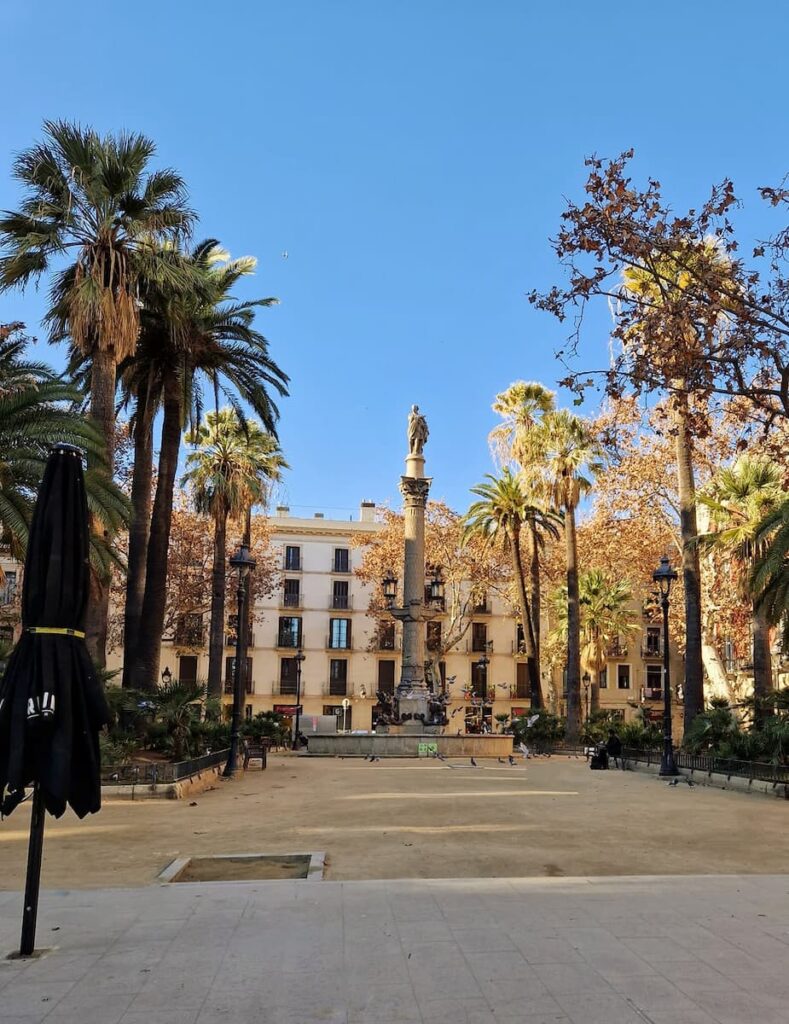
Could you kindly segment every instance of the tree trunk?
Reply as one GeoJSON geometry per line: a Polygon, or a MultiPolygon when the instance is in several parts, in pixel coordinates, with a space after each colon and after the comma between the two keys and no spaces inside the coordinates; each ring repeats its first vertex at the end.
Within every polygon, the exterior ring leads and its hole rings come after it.
{"type": "Polygon", "coordinates": [[[770,628],[765,612],[754,603],[752,620],[753,636],[753,668],[754,678],[753,693],[755,705],[754,719],[757,724],[761,723],[765,717],[770,715],[773,709],[768,705],[767,701],[773,690],[772,667],[770,649],[770,628]]]}
{"type": "Polygon", "coordinates": [[[537,658],[532,614],[526,591],[526,584],[523,564],[520,547],[520,530],[515,530],[510,540],[511,551],[521,613],[531,701],[532,708],[543,708],[543,698],[537,658]]]}
{"type": "Polygon", "coordinates": [[[686,636],[684,692],[684,728],[686,733],[695,718],[704,708],[702,650],[701,586],[698,549],[695,540],[698,534],[696,508],[696,498],[692,454],[692,445],[687,416],[687,401],[683,398],[677,412],[676,454],[682,549],[682,573],[685,608],[686,636]]]}
{"type": "Polygon", "coordinates": [[[565,533],[566,545],[568,606],[567,611],[568,638],[567,643],[567,739],[570,744],[578,742],[581,726],[581,670],[580,647],[580,609],[575,512],[574,506],[568,503],[565,515],[565,533]]]}
{"type": "Polygon", "coordinates": [[[165,389],[164,408],[156,491],[153,505],[146,563],[145,591],[140,619],[138,643],[138,656],[133,665],[133,684],[136,688],[150,691],[156,689],[165,614],[169,539],[172,515],[174,485],[180,448],[182,415],[180,393],[177,381],[169,381],[165,389]]]}
{"type": "MultiPolygon", "coordinates": [[[[212,584],[209,643],[208,696],[221,697],[222,689],[222,674],[224,654],[225,608],[226,582],[226,547],[227,513],[223,511],[215,517],[212,574],[212,584]]],[[[243,624],[237,623],[237,629],[241,629],[243,624]]]]}
{"type": "Polygon", "coordinates": [[[530,606],[534,639],[535,655],[538,671],[541,669],[541,627],[540,618],[541,612],[540,577],[541,573],[539,555],[539,546],[536,531],[532,528],[528,528],[529,553],[530,561],[530,606]]]}
{"type": "MultiPolygon", "coordinates": [[[[116,365],[114,350],[97,350],[92,354],[90,415],[101,431],[105,446],[107,473],[111,479],[114,473],[116,365]]],[[[92,567],[91,571],[89,599],[86,614],[86,645],[93,662],[103,669],[106,663],[106,652],[110,586],[109,577],[102,579],[92,567]]],[[[93,518],[90,528],[97,534],[100,530],[106,540],[110,539],[101,525],[93,518]]]]}
{"type": "Polygon", "coordinates": [[[709,639],[703,638],[702,649],[703,666],[706,674],[710,697],[717,697],[731,700],[732,695],[728,677],[724,664],[716,647],[709,639]]]}
{"type": "MultiPolygon", "coordinates": [[[[144,595],[147,551],[150,528],[152,496],[153,460],[153,409],[149,395],[146,391],[137,396],[134,432],[134,461],[131,488],[131,511],[124,620],[124,651],[128,653],[137,649],[139,636],[139,627],[144,595]]],[[[131,664],[128,656],[124,658],[123,687],[131,687],[131,664]]]]}

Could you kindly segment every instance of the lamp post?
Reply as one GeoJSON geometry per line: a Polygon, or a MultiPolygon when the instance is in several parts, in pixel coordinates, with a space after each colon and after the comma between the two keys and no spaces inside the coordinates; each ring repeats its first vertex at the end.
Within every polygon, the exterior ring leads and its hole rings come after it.
{"type": "Polygon", "coordinates": [[[479,669],[480,697],[480,730],[484,733],[485,715],[485,706],[487,698],[487,671],[490,661],[488,656],[491,646],[491,642],[487,642],[483,653],[476,663],[479,669]]]}
{"type": "Polygon", "coordinates": [[[590,714],[590,691],[591,677],[588,671],[583,674],[582,680],[584,689],[586,713],[585,718],[588,725],[590,714]]]}
{"type": "Polygon", "coordinates": [[[172,680],[172,674],[169,666],[166,666],[161,673],[161,678],[163,686],[168,686],[172,680]]]}
{"type": "Polygon", "coordinates": [[[301,682],[302,664],[306,658],[303,652],[299,647],[294,659],[296,662],[296,710],[294,728],[294,732],[291,750],[299,750],[300,717],[301,709],[301,682]]]}
{"type": "Polygon", "coordinates": [[[237,599],[238,624],[236,638],[233,679],[233,705],[230,748],[227,762],[223,773],[224,777],[232,777],[237,769],[242,711],[244,674],[242,668],[243,625],[246,621],[246,594],[245,579],[254,570],[256,563],[247,545],[242,543],[237,552],[229,559],[230,569],[236,569],[238,574],[237,599]]]}
{"type": "Polygon", "coordinates": [[[659,776],[675,776],[679,774],[674,760],[672,733],[671,698],[669,647],[669,597],[672,584],[678,579],[677,573],[671,566],[667,556],[661,556],[659,567],[653,572],[653,581],[658,585],[663,615],[663,686],[664,708],[663,735],[664,741],[659,776]]]}

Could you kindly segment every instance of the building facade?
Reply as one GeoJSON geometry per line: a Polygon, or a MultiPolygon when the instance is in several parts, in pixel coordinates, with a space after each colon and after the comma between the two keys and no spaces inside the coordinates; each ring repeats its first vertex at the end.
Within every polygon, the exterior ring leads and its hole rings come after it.
{"type": "MultiPolygon", "coordinates": [[[[355,573],[363,556],[363,544],[380,530],[374,503],[363,502],[357,519],[300,518],[281,506],[270,521],[281,576],[275,593],[257,602],[251,615],[244,709],[246,717],[271,709],[293,718],[299,686],[303,733],[308,735],[322,716],[334,716],[340,729],[371,730],[382,710],[376,694],[392,694],[400,678],[401,625],[368,613],[372,591],[355,573]],[[295,654],[303,652],[300,680],[295,654]]],[[[507,602],[492,594],[476,607],[466,635],[440,662],[440,685],[450,695],[448,732],[499,730],[502,717],[529,712],[529,687],[520,627],[507,602]]],[[[598,707],[612,710],[628,721],[643,706],[657,719],[662,709],[662,630],[645,619],[638,634],[610,648],[606,668],[582,686],[582,710],[585,714],[598,707]]],[[[186,617],[162,643],[160,669],[181,680],[205,681],[208,670],[208,616],[186,617]]],[[[11,641],[18,636],[21,566],[8,557],[2,559],[6,583],[0,590],[0,637],[11,641]]],[[[228,607],[222,695],[226,705],[232,702],[236,617],[228,607]]],[[[548,707],[561,714],[565,709],[563,668],[543,669],[542,684],[548,707]]],[[[425,624],[427,649],[438,643],[443,619],[441,613],[425,624]]],[[[122,668],[123,648],[108,653],[108,670],[122,668]]],[[[672,681],[682,680],[682,660],[672,651],[672,681]]]]}

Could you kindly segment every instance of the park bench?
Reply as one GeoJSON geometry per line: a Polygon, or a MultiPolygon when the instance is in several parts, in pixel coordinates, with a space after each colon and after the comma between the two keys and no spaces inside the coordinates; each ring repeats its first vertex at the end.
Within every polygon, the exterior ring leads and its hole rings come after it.
{"type": "Polygon", "coordinates": [[[261,770],[265,770],[267,766],[267,752],[271,745],[271,739],[265,738],[258,742],[252,741],[245,741],[243,751],[243,767],[245,771],[252,760],[259,760],[261,770]]]}

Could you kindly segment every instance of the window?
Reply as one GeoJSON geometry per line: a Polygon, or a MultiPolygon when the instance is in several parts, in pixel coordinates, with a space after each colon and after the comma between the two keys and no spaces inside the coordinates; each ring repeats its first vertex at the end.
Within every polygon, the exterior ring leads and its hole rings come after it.
{"type": "Polygon", "coordinates": [[[434,599],[432,596],[432,584],[426,584],[424,590],[424,603],[426,607],[431,607],[435,610],[441,612],[445,611],[446,603],[445,597],[438,598],[434,599]]]}
{"type": "Polygon", "coordinates": [[[332,603],[331,607],[337,609],[347,609],[350,607],[349,598],[349,583],[346,579],[339,581],[333,581],[332,603]]]}
{"type": "Polygon", "coordinates": [[[599,689],[606,689],[608,686],[608,676],[607,667],[606,667],[599,671],[598,682],[599,689]]]}
{"type": "Polygon", "coordinates": [[[528,676],[528,664],[525,662],[516,662],[516,697],[520,699],[528,698],[531,696],[530,687],[530,682],[528,676]]]}
{"type": "MultiPolygon", "coordinates": [[[[235,665],[236,657],[227,657],[225,660],[225,693],[233,693],[235,665]]],[[[245,662],[246,666],[244,677],[244,688],[246,693],[254,693],[254,684],[252,672],[252,657],[247,657],[245,662]]]]}
{"type": "Polygon", "coordinates": [[[487,697],[487,666],[481,666],[476,662],[472,662],[471,669],[471,679],[473,694],[484,701],[487,697]]]}
{"type": "Polygon", "coordinates": [[[301,644],[302,621],[301,617],[286,616],[279,617],[278,642],[278,646],[283,647],[298,648],[301,644]]]}
{"type": "Polygon", "coordinates": [[[189,646],[202,646],[203,638],[203,626],[202,615],[198,613],[179,614],[176,624],[175,635],[175,642],[178,645],[189,646]]]}
{"type": "Polygon", "coordinates": [[[381,660],[378,662],[377,675],[377,692],[381,692],[388,695],[392,695],[394,691],[395,679],[395,660],[381,660]]]}
{"type": "Polygon", "coordinates": [[[435,651],[439,650],[441,646],[442,630],[442,623],[437,620],[427,621],[426,628],[426,646],[429,651],[435,651]]]}
{"type": "Polygon", "coordinates": [[[0,604],[8,604],[13,602],[17,595],[17,572],[9,570],[5,572],[5,584],[0,593],[0,604]]]}
{"type": "Polygon", "coordinates": [[[630,689],[630,665],[617,665],[617,681],[618,689],[623,690],[630,689]]]}
{"type": "Polygon", "coordinates": [[[482,593],[477,598],[473,606],[473,613],[484,614],[489,612],[488,597],[486,593],[482,593]]]}
{"type": "Polygon", "coordinates": [[[298,571],[301,569],[300,546],[285,546],[285,569],[289,571],[298,571]]]}
{"type": "Polygon", "coordinates": [[[282,658],[280,662],[280,683],[279,690],[280,694],[296,694],[297,688],[297,662],[295,658],[282,658]]]}
{"type": "Polygon", "coordinates": [[[472,652],[483,652],[487,651],[487,625],[484,623],[472,623],[472,652]]]}
{"type": "Polygon", "coordinates": [[[661,655],[661,628],[649,626],[646,631],[645,637],[644,652],[645,656],[651,656],[653,657],[661,655]]]}
{"type": "Polygon", "coordinates": [[[298,608],[300,604],[300,583],[299,579],[285,579],[283,586],[283,602],[286,607],[291,607],[298,608]]]}
{"type": "Polygon", "coordinates": [[[197,672],[198,658],[193,654],[188,656],[180,656],[178,660],[178,674],[177,678],[180,683],[195,683],[197,680],[197,672]]]}
{"type": "Polygon", "coordinates": [[[646,671],[646,697],[649,699],[659,699],[662,695],[662,682],[663,670],[661,666],[657,665],[648,665],[646,671]]]}
{"type": "Polygon", "coordinates": [[[395,650],[395,623],[392,621],[380,621],[378,628],[378,650],[395,650]]]}
{"type": "Polygon", "coordinates": [[[329,690],[330,695],[335,695],[344,696],[347,691],[347,675],[348,663],[347,659],[330,659],[330,667],[329,690]]]}
{"type": "Polygon", "coordinates": [[[250,703],[245,706],[244,716],[246,721],[251,721],[253,714],[253,707],[250,703]]]}
{"type": "Polygon", "coordinates": [[[350,571],[350,554],[349,549],[343,548],[334,548],[334,566],[333,571],[336,573],[346,573],[350,571]]]}
{"type": "Polygon", "coordinates": [[[351,619],[346,619],[332,618],[330,621],[329,641],[328,646],[332,649],[350,649],[351,645],[351,619]]]}
{"type": "Polygon", "coordinates": [[[520,654],[525,654],[525,644],[524,629],[522,623],[517,623],[516,638],[516,648],[515,653],[520,654]]]}

